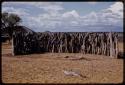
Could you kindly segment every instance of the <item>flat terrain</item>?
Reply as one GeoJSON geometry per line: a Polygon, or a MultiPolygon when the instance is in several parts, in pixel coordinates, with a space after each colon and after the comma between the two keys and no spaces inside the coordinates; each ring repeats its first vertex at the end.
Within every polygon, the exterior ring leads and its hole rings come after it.
{"type": "MultiPolygon", "coordinates": [[[[12,50],[11,49],[11,45],[9,44],[4,43],[2,46],[2,79],[3,83],[122,83],[123,79],[123,59],[114,59],[107,56],[97,55],[92,55],[88,54],[84,55],[79,53],[54,53],[36,54],[26,55],[16,56],[12,56],[11,54],[12,50]],[[80,74],[85,77],[75,76],[68,76],[65,74],[64,74],[63,70],[69,71],[70,70],[80,73],[80,74]],[[71,57],[83,57],[83,59],[75,60],[69,59],[71,58],[66,58],[66,56],[71,57]]],[[[120,51],[123,51],[123,44],[121,43],[119,43],[120,51]]]]}

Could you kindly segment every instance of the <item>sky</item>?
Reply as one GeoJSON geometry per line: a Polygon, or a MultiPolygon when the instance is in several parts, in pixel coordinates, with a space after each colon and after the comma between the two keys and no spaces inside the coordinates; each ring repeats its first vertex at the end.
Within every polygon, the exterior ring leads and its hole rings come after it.
{"type": "Polygon", "coordinates": [[[20,24],[29,28],[33,30],[33,31],[40,32],[50,31],[53,32],[111,32],[109,31],[118,32],[123,32],[123,3],[121,2],[3,2],[2,5],[2,12],[14,13],[20,16],[22,20],[22,21],[20,24]]]}

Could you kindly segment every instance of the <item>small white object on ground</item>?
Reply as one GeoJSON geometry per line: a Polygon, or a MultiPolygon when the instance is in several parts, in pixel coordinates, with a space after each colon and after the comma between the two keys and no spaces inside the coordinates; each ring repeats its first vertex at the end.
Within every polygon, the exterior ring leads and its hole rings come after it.
{"type": "Polygon", "coordinates": [[[68,71],[64,70],[62,71],[67,75],[69,75],[74,76],[72,75],[76,76],[80,76],[78,74],[72,71],[68,71]]]}
{"type": "Polygon", "coordinates": [[[69,71],[63,70],[64,74],[68,76],[75,76],[84,77],[82,75],[78,73],[73,71],[69,71]]]}

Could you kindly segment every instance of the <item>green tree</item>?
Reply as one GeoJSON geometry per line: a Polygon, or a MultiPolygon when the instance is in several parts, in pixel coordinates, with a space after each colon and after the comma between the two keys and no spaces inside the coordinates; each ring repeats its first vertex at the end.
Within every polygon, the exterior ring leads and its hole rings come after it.
{"type": "Polygon", "coordinates": [[[12,38],[13,30],[15,29],[12,29],[16,26],[18,26],[21,21],[22,21],[20,17],[16,14],[4,12],[3,14],[2,12],[2,17],[1,22],[2,20],[2,25],[1,30],[5,32],[9,35],[10,38],[12,38]]]}

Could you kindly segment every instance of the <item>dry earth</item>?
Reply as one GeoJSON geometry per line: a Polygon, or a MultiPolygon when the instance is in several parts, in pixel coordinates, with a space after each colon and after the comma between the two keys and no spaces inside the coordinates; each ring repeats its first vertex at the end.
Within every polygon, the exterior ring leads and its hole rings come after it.
{"type": "MultiPolygon", "coordinates": [[[[5,83],[122,83],[123,79],[123,59],[114,59],[107,56],[97,55],[92,55],[88,54],[84,55],[79,53],[54,53],[36,54],[27,55],[13,56],[11,54],[11,46],[5,43],[3,44],[2,45],[2,82],[5,83]],[[72,76],[68,76],[63,73],[63,70],[70,70],[78,72],[82,75],[85,77],[72,76]],[[77,57],[81,56],[85,58],[84,59],[78,60],[72,60],[64,57],[66,57],[67,56],[73,56],[77,57]]],[[[123,48],[123,44],[121,42],[119,45],[121,51],[123,51],[122,46],[123,48]]]]}

